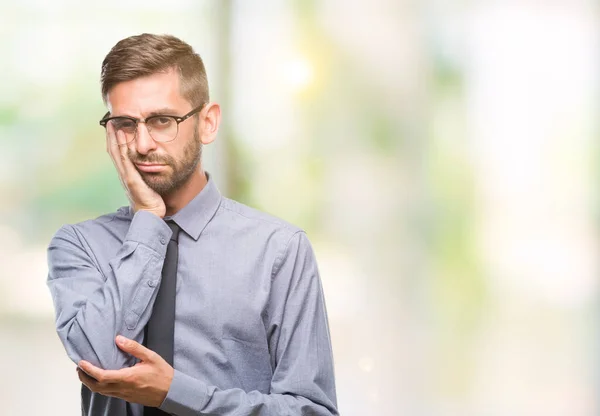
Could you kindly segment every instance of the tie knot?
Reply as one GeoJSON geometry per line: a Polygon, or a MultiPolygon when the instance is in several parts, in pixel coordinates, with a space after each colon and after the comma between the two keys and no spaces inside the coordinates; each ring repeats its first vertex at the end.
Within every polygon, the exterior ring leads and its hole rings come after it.
{"type": "Polygon", "coordinates": [[[171,240],[177,242],[180,229],[180,228],[174,221],[170,220],[169,219],[166,223],[172,231],[172,233],[171,240]]]}

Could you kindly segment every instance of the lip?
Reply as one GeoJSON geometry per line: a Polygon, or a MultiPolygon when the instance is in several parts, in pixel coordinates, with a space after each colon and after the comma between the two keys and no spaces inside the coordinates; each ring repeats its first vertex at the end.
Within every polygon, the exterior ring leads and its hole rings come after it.
{"type": "Polygon", "coordinates": [[[138,164],[136,163],[137,168],[142,171],[147,172],[159,172],[165,169],[167,165],[163,164],[138,164]]]}

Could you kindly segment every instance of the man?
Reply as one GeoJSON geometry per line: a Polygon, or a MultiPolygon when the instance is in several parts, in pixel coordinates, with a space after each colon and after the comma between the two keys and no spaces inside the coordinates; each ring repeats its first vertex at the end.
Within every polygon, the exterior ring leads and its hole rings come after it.
{"type": "Polygon", "coordinates": [[[100,123],[106,128],[107,149],[131,204],[114,213],[74,225],[64,225],[54,236],[48,250],[49,271],[48,282],[56,311],[56,329],[69,357],[76,363],[82,385],[82,412],[86,415],[133,415],[168,414],[181,415],[337,415],[331,346],[323,294],[314,254],[303,230],[221,196],[212,177],[201,169],[201,148],[215,139],[220,121],[220,105],[210,102],[205,71],[201,58],[184,42],[172,36],[143,34],[118,41],[103,61],[101,76],[102,94],[109,111],[100,123]]]}

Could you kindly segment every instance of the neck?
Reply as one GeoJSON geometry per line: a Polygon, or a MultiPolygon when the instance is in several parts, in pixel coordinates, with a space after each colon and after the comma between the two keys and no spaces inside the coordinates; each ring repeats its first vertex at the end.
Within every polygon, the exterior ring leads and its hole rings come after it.
{"type": "Polygon", "coordinates": [[[172,193],[162,196],[166,206],[166,216],[172,216],[188,204],[207,184],[207,179],[204,171],[200,166],[190,177],[188,181],[181,187],[172,193]]]}

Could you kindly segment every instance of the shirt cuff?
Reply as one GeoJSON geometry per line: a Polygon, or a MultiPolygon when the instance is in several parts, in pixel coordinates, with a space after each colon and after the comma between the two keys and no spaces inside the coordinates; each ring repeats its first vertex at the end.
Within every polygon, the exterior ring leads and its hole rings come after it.
{"type": "Polygon", "coordinates": [[[174,375],[167,395],[159,408],[165,412],[180,416],[195,415],[199,414],[204,407],[208,398],[208,388],[206,384],[177,370],[174,370],[174,375]]]}
{"type": "Polygon", "coordinates": [[[124,241],[132,241],[140,243],[151,248],[159,254],[164,257],[166,253],[168,243],[172,234],[171,230],[164,220],[158,216],[147,211],[141,210],[135,213],[124,241]]]}

